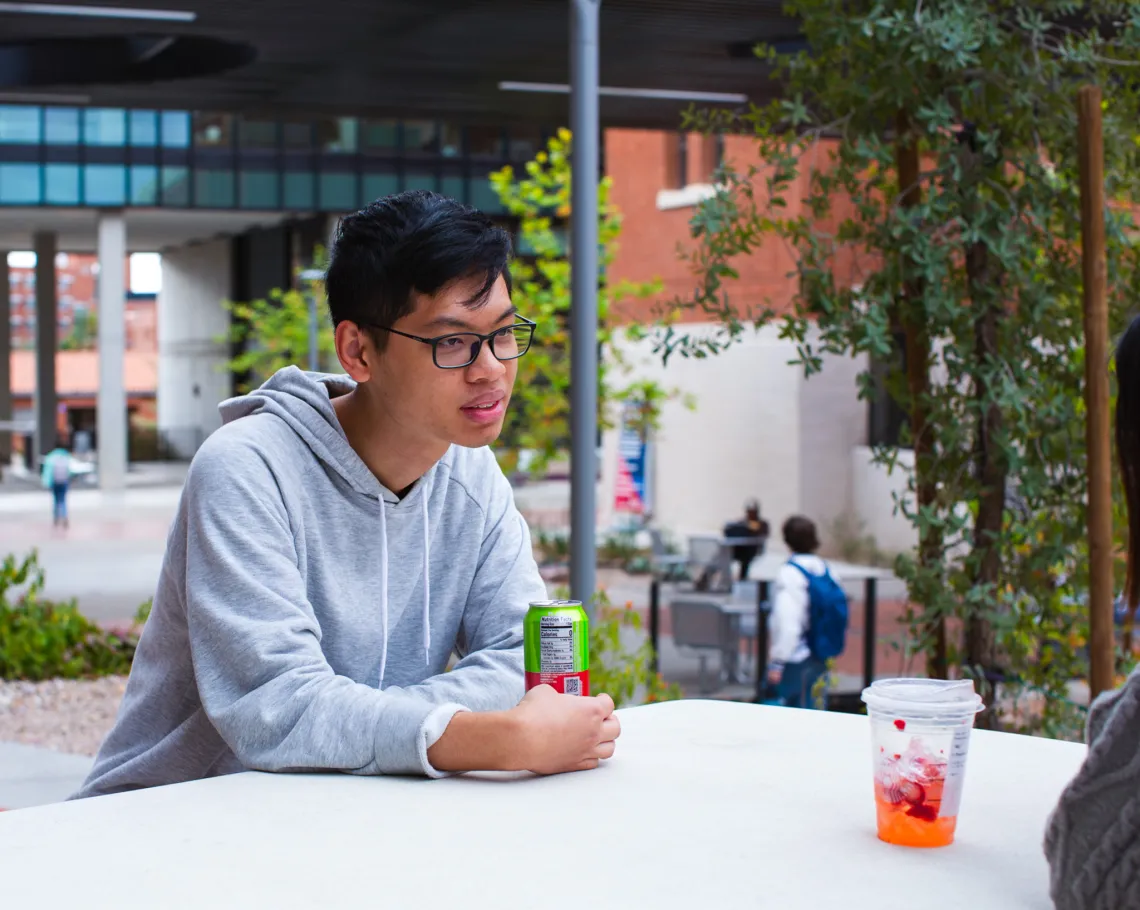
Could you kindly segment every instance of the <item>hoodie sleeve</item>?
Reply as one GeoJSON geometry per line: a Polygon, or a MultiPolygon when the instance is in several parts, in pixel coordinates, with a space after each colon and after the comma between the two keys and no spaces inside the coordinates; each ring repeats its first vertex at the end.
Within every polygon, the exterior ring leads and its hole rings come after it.
{"type": "Polygon", "coordinates": [[[244,767],[265,771],[338,770],[362,774],[415,773],[440,776],[429,764],[426,752],[461,705],[434,704],[396,692],[383,692],[334,673],[321,650],[321,632],[299,571],[290,519],[272,471],[255,449],[207,446],[198,453],[187,481],[186,608],[191,657],[201,702],[211,723],[244,767]]]}
{"type": "Polygon", "coordinates": [[[402,690],[435,703],[458,703],[474,711],[503,710],[515,706],[524,695],[523,640],[523,620],[532,600],[546,599],[549,595],[534,558],[528,526],[515,505],[513,491],[490,451],[484,450],[489,463],[486,470],[492,475],[491,492],[485,504],[483,537],[477,570],[469,592],[456,646],[461,658],[452,670],[402,690]]]}
{"type": "Polygon", "coordinates": [[[775,668],[781,668],[792,659],[804,634],[809,603],[808,581],[799,570],[789,563],[781,567],[777,580],[775,596],[769,622],[770,645],[769,650],[769,665],[775,668]]]}
{"type": "Polygon", "coordinates": [[[1063,793],[1048,822],[1044,848],[1050,866],[1051,894],[1057,910],[1113,910],[1124,907],[1140,907],[1140,670],[1134,671],[1122,688],[1101,695],[1090,708],[1088,724],[1089,753],[1081,769],[1063,793]]]}

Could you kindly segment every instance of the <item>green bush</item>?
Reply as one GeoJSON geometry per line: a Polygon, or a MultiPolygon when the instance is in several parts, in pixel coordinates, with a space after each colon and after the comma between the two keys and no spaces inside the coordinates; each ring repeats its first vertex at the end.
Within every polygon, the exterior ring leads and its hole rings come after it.
{"type": "Polygon", "coordinates": [[[52,602],[42,597],[44,574],[38,562],[38,553],[34,550],[21,561],[9,554],[0,565],[0,679],[43,680],[53,678],[71,679],[128,674],[137,644],[139,628],[149,610],[149,602],[141,607],[134,623],[124,635],[105,630],[81,614],[74,601],[52,602]]]}

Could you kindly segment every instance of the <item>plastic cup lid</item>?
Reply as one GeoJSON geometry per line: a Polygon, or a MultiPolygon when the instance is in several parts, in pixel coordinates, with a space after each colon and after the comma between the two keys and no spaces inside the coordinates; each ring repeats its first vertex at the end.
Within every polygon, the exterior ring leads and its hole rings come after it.
{"type": "Polygon", "coordinates": [[[985,708],[983,700],[976,692],[971,679],[947,680],[916,678],[880,679],[862,691],[861,698],[873,712],[884,714],[899,714],[911,716],[971,715],[985,708]]]}

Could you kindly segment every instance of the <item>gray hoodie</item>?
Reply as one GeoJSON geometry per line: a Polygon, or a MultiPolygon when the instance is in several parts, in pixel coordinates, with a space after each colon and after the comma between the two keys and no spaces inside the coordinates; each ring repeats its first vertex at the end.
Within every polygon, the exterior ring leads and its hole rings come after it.
{"type": "Polygon", "coordinates": [[[271,771],[336,770],[360,774],[409,773],[439,776],[426,755],[456,712],[509,709],[523,696],[522,621],[530,600],[548,596],[535,564],[527,526],[515,506],[511,489],[489,449],[450,448],[402,500],[382,486],[347,442],[329,399],[352,388],[347,377],[308,374],[289,366],[255,392],[221,404],[224,425],[209,437],[193,460],[170,533],[152,614],[144,629],[118,718],[77,798],[252,769],[271,771]],[[445,673],[453,648],[461,659],[445,673]]]}
{"type": "Polygon", "coordinates": [[[1132,673],[1122,688],[1102,694],[1090,707],[1088,722],[1088,755],[1078,774],[1063,793],[1050,818],[1045,839],[1045,851],[1050,865],[1051,895],[1058,910],[1121,910],[1140,907],[1140,668],[1132,673]]]}

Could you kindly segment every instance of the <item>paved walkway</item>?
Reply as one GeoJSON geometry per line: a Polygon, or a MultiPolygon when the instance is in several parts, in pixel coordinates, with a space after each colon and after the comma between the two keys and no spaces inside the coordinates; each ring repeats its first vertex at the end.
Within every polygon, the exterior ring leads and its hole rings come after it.
{"type": "Polygon", "coordinates": [[[85,756],[68,755],[50,750],[20,744],[0,742],[0,809],[20,809],[65,800],[82,784],[92,764],[92,759],[85,756]]]}

